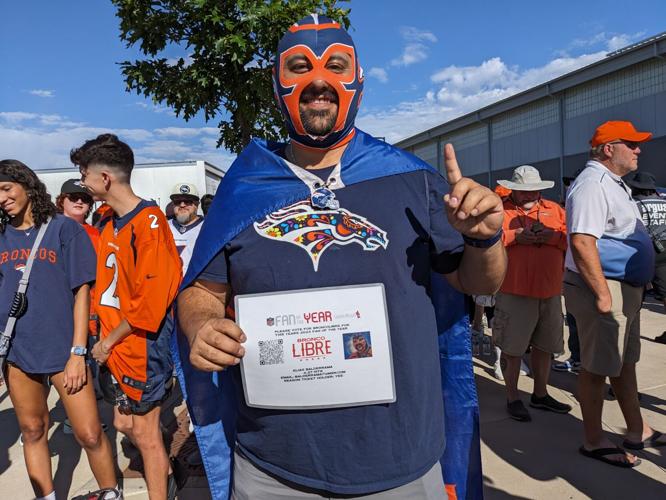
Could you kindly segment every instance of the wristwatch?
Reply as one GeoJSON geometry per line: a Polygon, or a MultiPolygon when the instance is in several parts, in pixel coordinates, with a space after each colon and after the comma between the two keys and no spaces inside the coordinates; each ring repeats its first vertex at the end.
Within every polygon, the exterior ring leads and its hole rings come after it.
{"type": "Polygon", "coordinates": [[[70,352],[75,355],[80,356],[85,356],[87,353],[87,348],[83,346],[73,346],[70,352]]]}

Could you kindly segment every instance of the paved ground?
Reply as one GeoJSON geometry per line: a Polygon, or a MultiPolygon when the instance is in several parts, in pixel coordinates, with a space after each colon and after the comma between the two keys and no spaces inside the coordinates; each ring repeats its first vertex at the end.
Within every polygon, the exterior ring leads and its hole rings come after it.
{"type": "MultiPolygon", "coordinates": [[[[581,456],[577,451],[582,439],[581,415],[580,406],[575,398],[576,374],[552,372],[549,393],[559,400],[571,404],[574,408],[569,415],[559,415],[532,409],[533,422],[527,423],[516,422],[508,417],[505,410],[506,398],[503,384],[492,377],[490,365],[482,360],[474,360],[480,404],[482,447],[485,498],[490,500],[514,498],[545,499],[661,499],[666,498],[666,449],[649,449],[638,453],[642,460],[642,464],[632,470],[618,469],[581,456]]],[[[638,367],[638,382],[644,416],[653,427],[666,433],[666,345],[656,343],[651,340],[666,329],[666,317],[656,303],[648,301],[644,305],[642,316],[642,357],[638,367]]],[[[624,422],[617,402],[609,399],[604,405],[603,424],[617,445],[623,441],[624,422]]],[[[532,378],[521,377],[519,387],[523,393],[523,401],[527,404],[532,388],[532,378]]]]}
{"type": "MultiPolygon", "coordinates": [[[[633,471],[613,468],[580,456],[577,452],[581,437],[580,408],[575,398],[576,375],[553,373],[549,390],[553,396],[574,406],[573,413],[563,416],[532,410],[532,423],[519,423],[508,418],[505,411],[505,394],[503,384],[491,377],[489,359],[477,359],[475,363],[481,408],[481,427],[485,493],[487,499],[523,498],[532,499],[624,499],[628,498],[655,499],[666,498],[666,451],[651,449],[639,453],[644,462],[633,471]]],[[[638,366],[640,390],[646,417],[655,428],[666,431],[666,346],[651,341],[666,328],[665,317],[657,304],[646,302],[642,318],[643,334],[642,359],[638,366]]],[[[86,459],[72,437],[61,432],[65,415],[53,389],[49,398],[52,424],[49,433],[52,462],[59,499],[64,499],[96,488],[86,459]]],[[[32,498],[31,488],[25,471],[17,424],[8,396],[3,386],[0,393],[0,497],[19,500],[32,498]]],[[[144,483],[140,476],[140,464],[130,450],[123,450],[120,437],[112,428],[110,407],[101,403],[103,420],[110,426],[109,433],[124,480],[125,497],[138,500],[147,499],[144,483]]],[[[187,435],[187,421],[182,404],[173,401],[162,422],[175,437],[170,450],[181,462],[193,446],[187,435]]],[[[183,500],[208,498],[205,477],[200,477],[198,469],[185,467],[192,474],[178,497],[183,500]]],[[[608,400],[604,408],[604,426],[617,442],[621,442],[623,421],[617,402],[608,400]]],[[[528,377],[521,377],[520,387],[527,403],[533,381],[528,377]]]]}

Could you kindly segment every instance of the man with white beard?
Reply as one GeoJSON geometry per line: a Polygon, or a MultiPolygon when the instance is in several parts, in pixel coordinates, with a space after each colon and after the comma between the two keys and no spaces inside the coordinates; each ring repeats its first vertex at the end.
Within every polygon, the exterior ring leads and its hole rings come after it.
{"type": "Polygon", "coordinates": [[[174,187],[170,196],[174,207],[174,216],[169,222],[169,227],[174,237],[175,243],[182,261],[183,269],[183,273],[186,272],[194,247],[195,243],[200,231],[203,220],[203,217],[197,214],[200,201],[199,195],[197,189],[194,185],[186,183],[178,183],[174,187]]]}

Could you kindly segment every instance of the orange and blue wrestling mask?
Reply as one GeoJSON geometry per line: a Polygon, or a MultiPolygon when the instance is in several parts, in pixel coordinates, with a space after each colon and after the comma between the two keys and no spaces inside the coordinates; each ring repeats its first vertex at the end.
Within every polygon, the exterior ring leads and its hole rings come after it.
{"type": "Polygon", "coordinates": [[[289,136],[299,144],[320,149],[329,149],[342,146],[354,136],[354,123],[361,100],[363,88],[363,72],[358,60],[355,46],[349,34],[337,23],[326,17],[312,14],[291,26],[279,43],[273,73],[274,88],[277,100],[285,118],[289,136]]]}

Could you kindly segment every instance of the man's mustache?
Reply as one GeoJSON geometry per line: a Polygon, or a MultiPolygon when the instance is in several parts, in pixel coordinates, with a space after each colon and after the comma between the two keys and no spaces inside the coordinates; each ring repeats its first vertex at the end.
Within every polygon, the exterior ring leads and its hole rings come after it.
{"type": "Polygon", "coordinates": [[[338,103],[338,98],[337,94],[334,90],[330,89],[321,90],[311,89],[308,86],[301,95],[301,101],[312,101],[318,99],[325,99],[331,102],[338,103]]]}

